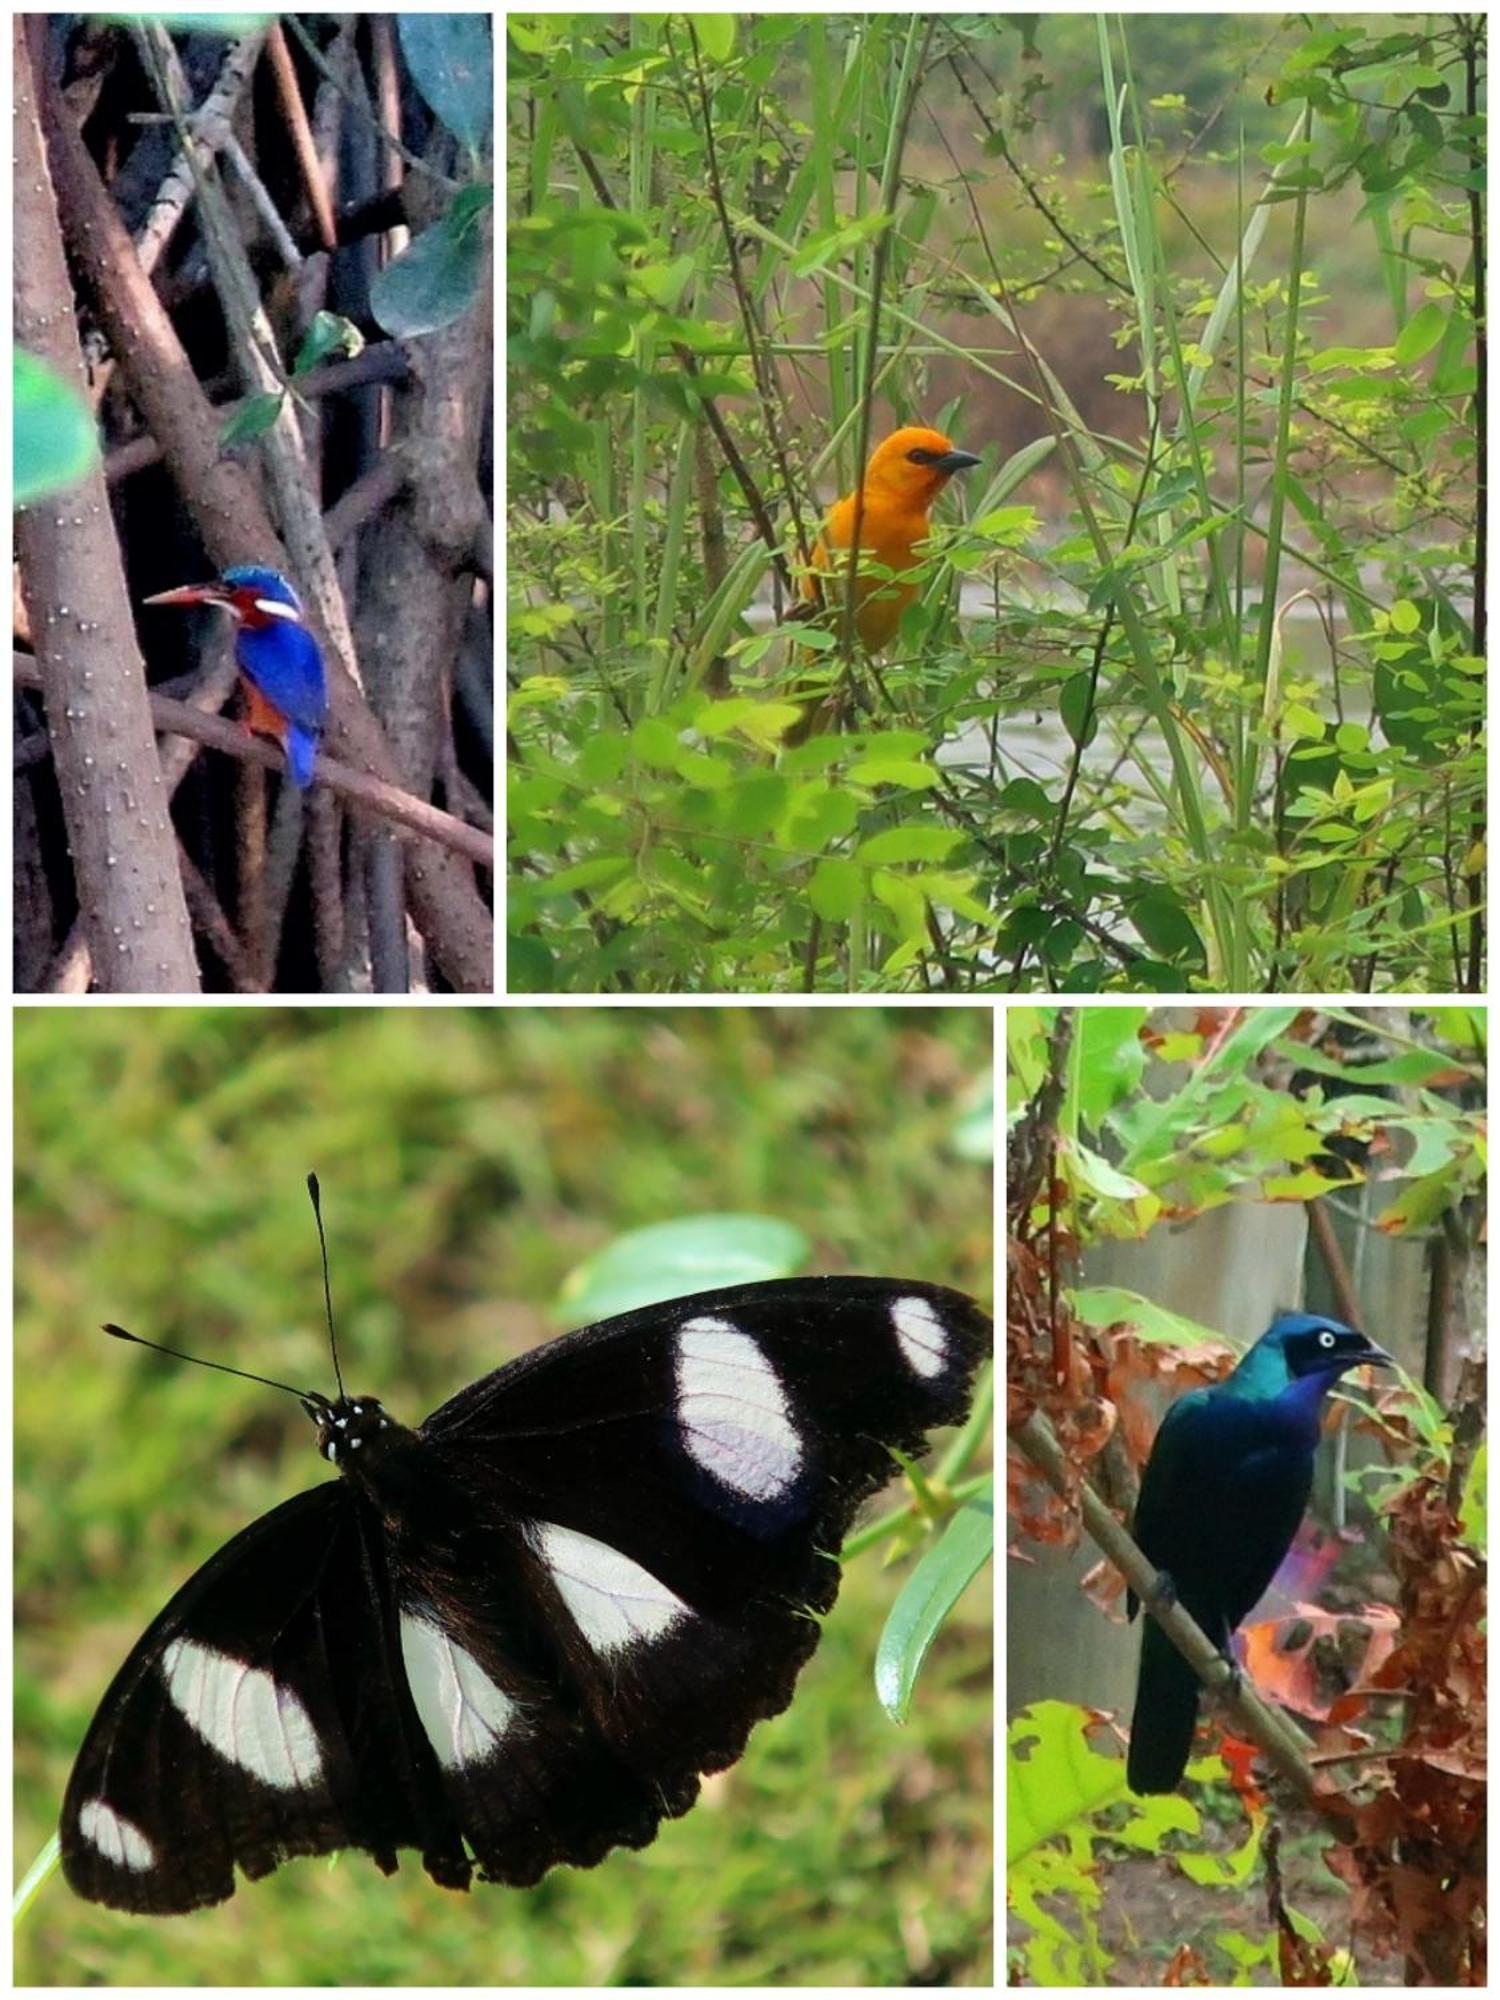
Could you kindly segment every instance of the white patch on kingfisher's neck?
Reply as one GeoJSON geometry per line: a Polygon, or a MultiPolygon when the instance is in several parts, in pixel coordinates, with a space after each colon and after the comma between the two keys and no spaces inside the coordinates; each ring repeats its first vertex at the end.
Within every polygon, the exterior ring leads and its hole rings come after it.
{"type": "Polygon", "coordinates": [[[300,611],[296,606],[265,598],[256,598],[253,602],[253,609],[264,616],[284,619],[296,622],[300,619],[300,611]]]}

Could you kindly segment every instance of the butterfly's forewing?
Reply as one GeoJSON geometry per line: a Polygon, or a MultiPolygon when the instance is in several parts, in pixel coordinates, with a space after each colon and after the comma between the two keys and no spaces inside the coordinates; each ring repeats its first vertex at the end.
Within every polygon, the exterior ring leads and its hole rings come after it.
{"type": "Polygon", "coordinates": [[[317,1489],[257,1522],[199,1573],[139,1644],[99,1711],[70,1786],[63,1821],[64,1867],[79,1892],[133,1910],[183,1909],[230,1894],[234,1861],[255,1876],[289,1855],[357,1845],[389,1869],[397,1847],[416,1847],[435,1880],[466,1886],[465,1844],[486,1879],[529,1884],[557,1861],[590,1866],[616,1845],[641,1845],[695,1799],[699,1775],[734,1761],[755,1722],[784,1708],[838,1586],[835,1551],[859,1503],[891,1470],[890,1446],[920,1450],[927,1428],[959,1418],[990,1337],[987,1318],[960,1294],[890,1281],[835,1278],[746,1287],[647,1308],[543,1346],[468,1388],[412,1433],[390,1425],[338,1460],[346,1482],[317,1489]]]}
{"type": "Polygon", "coordinates": [[[598,1731],[634,1768],[675,1780],[721,1768],[740,1754],[752,1724],[783,1709],[819,1632],[810,1615],[832,1605],[840,1579],[835,1554],[860,1503],[894,1471],[890,1447],[922,1451],[927,1430],[960,1417],[990,1338],[989,1320],[967,1298],[941,1288],[847,1278],[755,1285],[649,1307],[537,1349],[446,1403],[421,1429],[494,1519],[530,1522],[521,1550],[557,1671],[576,1691],[598,1731]]]}

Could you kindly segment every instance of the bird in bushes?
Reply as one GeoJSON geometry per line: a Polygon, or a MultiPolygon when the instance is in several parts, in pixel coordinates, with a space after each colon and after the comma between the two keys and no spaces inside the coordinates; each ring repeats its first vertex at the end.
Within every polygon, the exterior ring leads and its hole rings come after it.
{"type": "MultiPolygon", "coordinates": [[[[1171,1406],[1158,1430],[1143,1477],[1135,1519],[1135,1539],[1158,1573],[1158,1595],[1179,1603],[1227,1658],[1232,1635],[1266,1590],[1291,1545],[1308,1504],[1325,1397],[1346,1370],[1368,1364],[1391,1364],[1391,1357],[1362,1333],[1323,1315],[1288,1312],[1278,1317],[1222,1383],[1192,1391],[1171,1406]]],[[[1145,1622],[1127,1765],[1127,1783],[1138,1796],[1172,1792],[1183,1777],[1197,1721],[1199,1678],[1154,1619],[1145,1622]]],[[[1131,1590],[1127,1609],[1134,1618],[1140,1602],[1131,1590]]]]}
{"type": "MultiPolygon", "coordinates": [[[[859,487],[835,503],[813,552],[811,570],[802,578],[803,607],[794,616],[808,618],[826,605],[837,616],[843,601],[850,551],[858,523],[859,546],[879,573],[856,573],[854,625],[861,648],[870,655],[884,649],[896,635],[903,613],[917,596],[917,585],[906,576],[921,563],[920,547],[930,532],[930,510],[954,473],[981,463],[977,455],[956,447],[942,432],[912,425],[898,430],[875,447],[859,487]]],[[[805,714],[789,741],[811,732],[822,704],[805,714]]]]}
{"type": "Polygon", "coordinates": [[[313,784],[318,746],[327,712],[326,673],[318,643],[303,623],[301,604],[291,584],[276,570],[255,564],[229,567],[218,581],[175,588],[144,599],[149,605],[215,604],[227,610],[236,624],[235,657],[247,691],[246,727],[281,743],[292,782],[301,790],[313,784]]]}

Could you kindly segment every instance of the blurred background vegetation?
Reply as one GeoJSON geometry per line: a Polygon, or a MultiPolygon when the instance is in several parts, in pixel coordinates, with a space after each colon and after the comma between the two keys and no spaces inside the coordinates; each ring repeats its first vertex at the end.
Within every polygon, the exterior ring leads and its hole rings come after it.
{"type": "MultiPolygon", "coordinates": [[[[345,1375],[414,1423],[458,1388],[567,1324],[555,1301],[569,1273],[623,1230],[710,1211],[743,1210],[799,1224],[814,1243],[806,1268],[924,1277],[990,1296],[990,1169],[974,1136],[987,1125],[991,1024],[987,1010],[191,1010],[22,1011],[15,1020],[16,1853],[24,1869],[51,1834],[73,1754],[111,1675],[171,1592],[240,1526],[317,1477],[306,1419],[283,1397],[105,1341],[101,1321],[300,1385],[329,1388],[315,1233],[302,1181],[321,1175],[345,1375]]],[[[32,1984],[984,1984],[990,1979],[991,1626],[988,1576],[971,1588],[930,1657],[905,1731],[885,1720],[870,1685],[875,1643],[898,1584],[872,1557],[856,1559],[796,1701],[652,1848],[518,1892],[480,1886],[467,1898],[438,1891],[410,1854],[389,1882],[362,1856],[294,1863],[200,1915],[147,1925],[75,1900],[58,1874],[46,1883],[17,1936],[17,1981],[32,1984]]]]}

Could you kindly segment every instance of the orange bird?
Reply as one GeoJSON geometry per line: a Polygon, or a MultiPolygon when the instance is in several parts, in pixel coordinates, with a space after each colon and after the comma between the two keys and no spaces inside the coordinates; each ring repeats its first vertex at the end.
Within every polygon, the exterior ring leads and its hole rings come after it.
{"type": "Polygon", "coordinates": [[[981,463],[976,455],[954,447],[950,439],[936,430],[914,426],[899,429],[875,448],[864,473],[862,506],[857,491],[839,500],[830,511],[823,535],[813,551],[813,569],[828,578],[825,590],[812,572],[802,579],[802,596],[814,604],[821,598],[837,613],[843,602],[847,560],[859,511],[859,544],[880,567],[898,574],[889,579],[857,574],[855,624],[862,647],[870,654],[882,650],[894,638],[904,611],[917,595],[917,585],[899,580],[899,575],[919,564],[918,546],[929,535],[929,510],[954,473],[981,463]]]}

